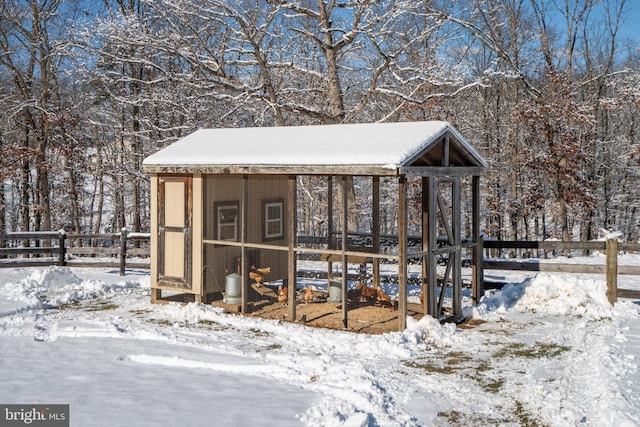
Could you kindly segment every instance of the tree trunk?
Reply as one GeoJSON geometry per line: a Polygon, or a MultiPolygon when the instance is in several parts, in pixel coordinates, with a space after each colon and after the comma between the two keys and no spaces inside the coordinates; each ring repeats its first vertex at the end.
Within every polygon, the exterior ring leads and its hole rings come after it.
{"type": "MultiPolygon", "coordinates": [[[[30,163],[28,157],[23,153],[21,172],[21,195],[20,199],[21,223],[22,231],[30,231],[30,215],[29,208],[31,204],[30,197],[31,176],[30,171],[30,163]]],[[[24,131],[22,147],[26,153],[29,149],[29,136],[30,132],[26,124],[23,128],[24,131]]],[[[25,112],[25,116],[29,113],[25,112]]]]}
{"type": "MultiPolygon", "coordinates": [[[[562,237],[562,241],[571,241],[568,219],[568,215],[566,201],[562,194],[561,189],[557,189],[559,190],[558,199],[559,214],[559,218],[561,229],[562,237]]],[[[565,250],[565,255],[567,252],[565,250]]]]}
{"type": "Polygon", "coordinates": [[[69,191],[71,207],[71,219],[73,224],[74,230],[77,234],[81,232],[79,207],[78,200],[78,195],[74,171],[73,166],[69,160],[69,156],[65,154],[63,157],[64,159],[64,166],[67,173],[69,184],[69,191]]]}
{"type": "Polygon", "coordinates": [[[140,110],[138,105],[134,105],[132,111],[132,122],[133,130],[132,134],[133,144],[133,162],[134,174],[131,175],[132,201],[132,231],[139,232],[141,227],[141,219],[140,208],[141,202],[139,182],[136,173],[140,171],[141,165],[141,159],[143,155],[142,144],[140,140],[140,110]]]}
{"type": "Polygon", "coordinates": [[[37,211],[36,230],[51,231],[52,226],[51,217],[50,200],[49,177],[48,170],[49,166],[47,163],[45,151],[45,141],[38,142],[38,150],[37,157],[38,161],[37,170],[37,198],[37,211]]]}
{"type": "Polygon", "coordinates": [[[326,4],[323,0],[317,0],[318,9],[320,14],[320,25],[322,29],[323,37],[323,49],[327,67],[327,92],[330,116],[331,116],[330,122],[335,123],[341,123],[345,116],[343,96],[340,81],[337,57],[336,56],[336,50],[334,44],[332,23],[327,13],[326,4]]]}
{"type": "Polygon", "coordinates": [[[93,229],[96,234],[101,233],[102,219],[102,215],[104,200],[104,180],[103,161],[102,150],[99,138],[97,126],[93,126],[93,138],[96,150],[96,189],[92,201],[91,216],[94,212],[93,205],[97,192],[98,203],[95,211],[96,213],[95,224],[92,224],[93,229]]]}

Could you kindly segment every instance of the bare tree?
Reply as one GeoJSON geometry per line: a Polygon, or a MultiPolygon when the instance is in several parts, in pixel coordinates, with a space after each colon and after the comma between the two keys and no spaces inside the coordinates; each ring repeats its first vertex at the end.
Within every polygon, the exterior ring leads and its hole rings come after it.
{"type": "Polygon", "coordinates": [[[501,210],[509,219],[509,233],[513,239],[518,236],[518,223],[527,226],[527,216],[532,205],[541,214],[553,212],[564,239],[570,239],[575,226],[579,226],[582,239],[593,237],[592,223],[597,212],[597,197],[606,197],[607,190],[595,192],[595,184],[610,182],[603,177],[610,171],[611,159],[600,160],[611,146],[602,135],[607,133],[607,116],[599,106],[609,79],[615,72],[615,49],[620,19],[626,6],[625,1],[602,2],[589,0],[509,0],[498,2],[477,1],[464,4],[431,6],[450,22],[462,29],[488,54],[475,71],[492,77],[485,82],[491,88],[482,90],[482,106],[489,100],[495,108],[495,114],[485,109],[481,116],[498,125],[486,139],[500,145],[487,145],[489,158],[497,173],[489,189],[493,196],[489,205],[495,212],[491,226],[497,232],[503,229],[501,210]],[[543,175],[536,172],[545,153],[554,160],[546,166],[564,172],[559,175],[549,169],[543,175]],[[554,197],[555,203],[543,208],[541,189],[547,189],[554,197]],[[533,190],[525,179],[541,180],[540,185],[533,190]],[[579,182],[582,190],[569,189],[579,182]],[[597,164],[608,165],[605,169],[598,169],[597,164]],[[566,153],[580,154],[571,159],[566,153]],[[513,114],[499,113],[500,108],[513,114]],[[568,99],[556,98],[561,93],[568,99]],[[546,142],[539,138],[547,134],[546,142]]]}
{"type": "Polygon", "coordinates": [[[56,165],[51,145],[55,134],[60,133],[60,123],[55,119],[61,116],[56,96],[56,90],[67,52],[68,42],[63,18],[60,13],[60,2],[30,0],[22,2],[0,2],[0,12],[3,18],[0,24],[0,69],[11,76],[12,87],[7,86],[3,96],[3,115],[8,118],[4,134],[6,144],[12,147],[15,154],[14,171],[19,171],[17,185],[20,189],[21,229],[49,230],[53,227],[52,215],[51,170],[56,165]]]}

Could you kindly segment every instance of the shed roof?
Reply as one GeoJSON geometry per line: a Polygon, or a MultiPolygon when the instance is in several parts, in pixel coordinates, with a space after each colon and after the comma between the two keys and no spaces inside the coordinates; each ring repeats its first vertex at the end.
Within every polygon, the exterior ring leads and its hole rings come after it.
{"type": "Polygon", "coordinates": [[[150,173],[232,173],[255,174],[326,174],[365,175],[432,174],[429,170],[437,170],[439,175],[447,175],[453,168],[466,168],[467,175],[478,175],[486,166],[484,160],[462,136],[447,122],[437,121],[417,122],[325,125],[314,126],[206,129],[199,130],[177,141],[143,160],[143,169],[150,173]]]}

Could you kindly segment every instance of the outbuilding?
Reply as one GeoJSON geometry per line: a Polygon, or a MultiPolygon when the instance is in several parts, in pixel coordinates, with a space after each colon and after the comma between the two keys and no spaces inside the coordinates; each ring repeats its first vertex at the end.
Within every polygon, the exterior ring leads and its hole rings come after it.
{"type": "Polygon", "coordinates": [[[142,168],[151,176],[151,302],[161,302],[167,294],[184,293],[199,301],[208,303],[226,290],[231,275],[239,280],[238,309],[249,312],[250,275],[261,268],[269,268],[267,280],[287,289],[289,319],[296,320],[296,291],[300,291],[300,263],[309,259],[327,262],[328,281],[339,284],[339,298],[344,300],[344,326],[348,321],[347,292],[353,284],[348,275],[349,263],[367,265],[368,280],[377,288],[388,276],[381,273],[380,264],[392,265],[397,274],[392,275],[397,286],[398,329],[406,328],[408,269],[409,260],[417,260],[422,267],[420,277],[424,313],[437,317],[461,318],[462,272],[463,259],[471,261],[473,297],[478,299],[482,292],[480,213],[480,178],[486,167],[485,161],[450,123],[438,121],[257,128],[203,129],[188,135],[145,159],[142,168]],[[310,189],[321,186],[323,203],[312,204],[307,198],[310,189]],[[447,311],[443,308],[444,288],[450,289],[451,308],[447,311]],[[367,216],[354,230],[351,215],[367,216]],[[394,226],[392,232],[381,233],[381,221],[394,226]],[[392,196],[386,191],[381,197],[381,185],[394,187],[392,196]],[[445,259],[444,273],[438,273],[438,263],[445,259]],[[319,219],[314,227],[308,228],[311,217],[319,219]]]}

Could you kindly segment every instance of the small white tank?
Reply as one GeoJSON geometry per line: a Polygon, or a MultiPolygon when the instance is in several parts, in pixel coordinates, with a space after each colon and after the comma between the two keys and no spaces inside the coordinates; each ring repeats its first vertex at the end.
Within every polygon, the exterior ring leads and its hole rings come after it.
{"type": "Polygon", "coordinates": [[[236,273],[233,273],[226,276],[225,281],[225,295],[223,301],[227,304],[241,304],[241,276],[236,273]]]}

